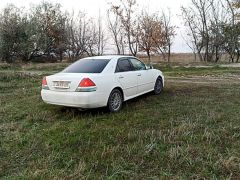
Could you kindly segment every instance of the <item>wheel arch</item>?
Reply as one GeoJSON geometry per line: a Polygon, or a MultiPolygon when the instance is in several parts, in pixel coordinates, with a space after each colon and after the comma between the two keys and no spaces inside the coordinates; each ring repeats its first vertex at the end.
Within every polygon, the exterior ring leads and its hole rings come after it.
{"type": "Polygon", "coordinates": [[[164,76],[161,74],[160,73],[157,77],[157,79],[160,78],[163,86],[164,88],[164,83],[165,85],[164,80],[164,76]]]}
{"type": "Polygon", "coordinates": [[[125,100],[124,95],[123,89],[121,87],[117,86],[118,87],[114,87],[111,92],[115,89],[118,89],[122,94],[123,102],[125,100]]]}

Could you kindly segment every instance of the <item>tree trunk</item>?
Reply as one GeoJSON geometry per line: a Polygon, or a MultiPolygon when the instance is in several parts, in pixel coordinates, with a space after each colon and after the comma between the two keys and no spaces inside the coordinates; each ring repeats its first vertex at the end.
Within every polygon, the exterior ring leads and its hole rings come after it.
{"type": "Polygon", "coordinates": [[[60,51],[60,62],[62,62],[63,58],[63,53],[64,52],[60,51]]]}
{"type": "Polygon", "coordinates": [[[169,43],[168,48],[168,63],[170,63],[171,51],[171,45],[169,43]]]}
{"type": "Polygon", "coordinates": [[[193,51],[194,56],[194,60],[196,63],[197,59],[197,55],[195,51],[193,51]]]}
{"type": "Polygon", "coordinates": [[[151,61],[150,56],[150,51],[148,50],[146,50],[148,58],[148,62],[150,65],[151,61]]]}
{"type": "Polygon", "coordinates": [[[201,51],[198,51],[198,52],[199,59],[202,63],[203,61],[204,60],[202,56],[201,51]]]}
{"type": "Polygon", "coordinates": [[[240,50],[237,50],[237,56],[236,63],[238,63],[240,58],[240,50]]]}

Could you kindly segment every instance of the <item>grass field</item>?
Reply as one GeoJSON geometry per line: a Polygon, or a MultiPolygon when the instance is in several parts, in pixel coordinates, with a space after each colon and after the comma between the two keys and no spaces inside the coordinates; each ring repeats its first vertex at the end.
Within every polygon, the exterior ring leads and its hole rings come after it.
{"type": "Polygon", "coordinates": [[[41,79],[44,75],[51,74],[60,70],[68,64],[48,64],[44,65],[18,66],[0,65],[0,177],[14,179],[24,178],[31,179],[50,179],[54,178],[83,179],[100,179],[104,178],[115,179],[137,179],[180,178],[184,179],[189,178],[195,179],[206,178],[227,178],[240,179],[240,68],[225,68],[217,66],[206,68],[193,68],[164,66],[160,67],[166,75],[166,86],[164,92],[158,96],[148,94],[125,103],[121,112],[114,114],[108,113],[104,108],[82,112],[76,109],[48,105],[43,103],[40,96],[41,79]]]}

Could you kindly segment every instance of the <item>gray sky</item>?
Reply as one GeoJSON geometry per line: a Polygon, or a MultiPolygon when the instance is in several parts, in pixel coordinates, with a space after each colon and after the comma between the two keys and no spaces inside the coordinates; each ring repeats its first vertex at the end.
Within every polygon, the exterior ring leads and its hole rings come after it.
{"type": "MultiPolygon", "coordinates": [[[[138,5],[139,3],[138,9],[140,10],[143,8],[153,12],[157,11],[166,10],[169,8],[171,10],[172,18],[172,24],[178,27],[176,30],[177,36],[175,37],[175,41],[173,45],[173,52],[188,52],[190,51],[182,37],[185,33],[185,31],[182,20],[180,16],[181,14],[181,9],[180,11],[181,6],[187,6],[190,4],[190,0],[137,0],[138,5]]],[[[102,15],[104,18],[106,10],[110,7],[109,3],[114,2],[118,2],[118,0],[48,0],[52,2],[57,2],[61,4],[64,10],[65,9],[70,11],[73,10],[77,11],[79,10],[83,11],[89,15],[89,16],[94,17],[98,16],[99,10],[100,9],[102,15]]],[[[31,4],[35,4],[41,2],[42,0],[7,0],[1,0],[0,3],[0,7],[1,9],[7,4],[11,3],[19,7],[24,7],[28,8],[30,3],[31,4]]]]}

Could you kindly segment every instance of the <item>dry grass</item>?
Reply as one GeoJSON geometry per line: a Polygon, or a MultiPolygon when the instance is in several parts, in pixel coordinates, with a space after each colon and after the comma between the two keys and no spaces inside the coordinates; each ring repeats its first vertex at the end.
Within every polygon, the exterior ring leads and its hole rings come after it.
{"type": "MultiPolygon", "coordinates": [[[[191,53],[172,53],[171,58],[171,62],[176,63],[181,63],[186,64],[195,62],[194,57],[195,56],[191,53]]],[[[163,56],[152,56],[151,59],[152,62],[156,63],[163,62],[167,62],[161,57],[163,56]]],[[[142,60],[147,62],[148,60],[149,59],[145,56],[144,58],[144,56],[140,56],[140,57],[142,60]]],[[[199,62],[199,60],[195,61],[198,62],[199,62]]]]}
{"type": "MultiPolygon", "coordinates": [[[[171,64],[182,65],[209,65],[209,63],[205,62],[200,62],[199,58],[197,57],[196,56],[196,61],[193,53],[172,53],[171,56],[170,62],[171,64]]],[[[151,59],[152,62],[155,63],[168,63],[161,57],[163,56],[152,56],[151,59]]],[[[224,63],[228,63],[228,57],[227,55],[223,55],[222,59],[218,64],[224,63]]],[[[144,62],[148,62],[148,58],[145,56],[139,56],[144,62]]]]}

